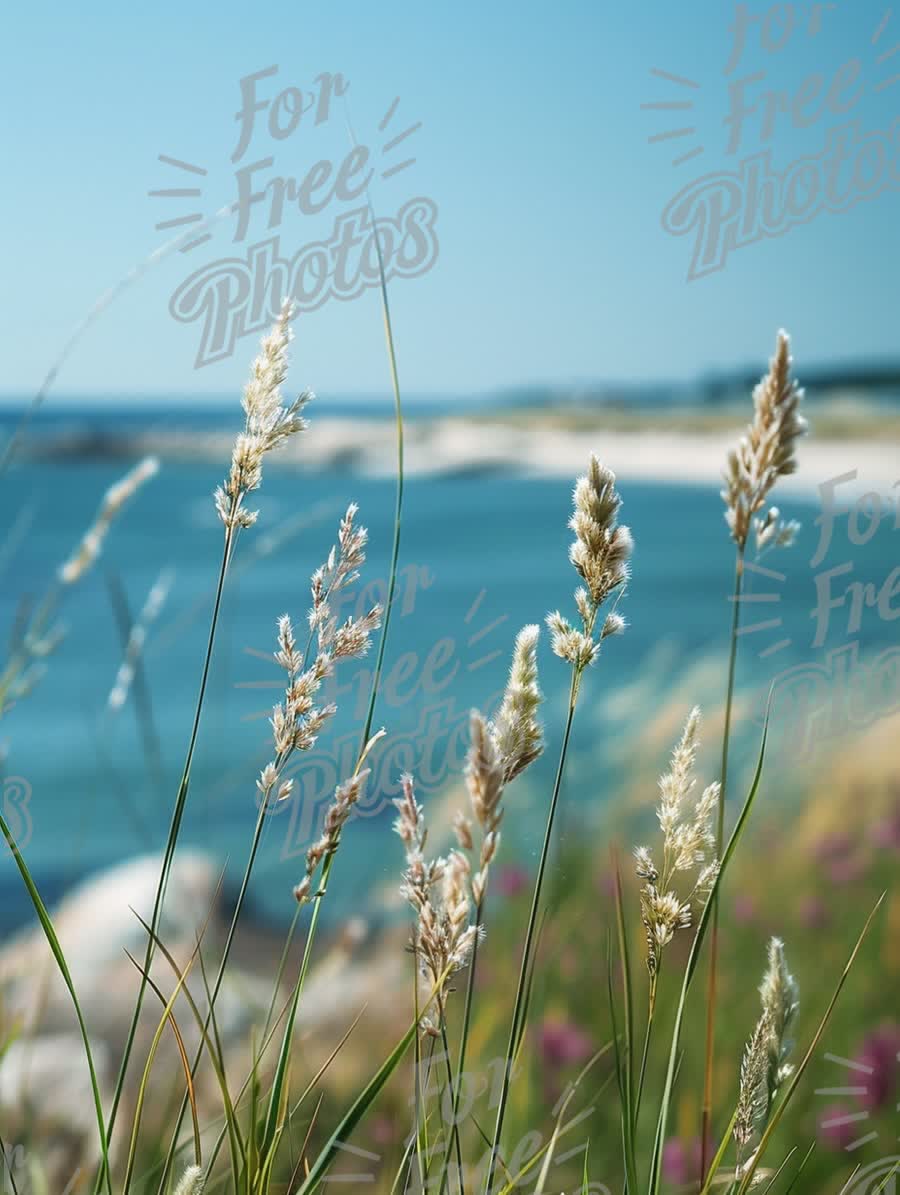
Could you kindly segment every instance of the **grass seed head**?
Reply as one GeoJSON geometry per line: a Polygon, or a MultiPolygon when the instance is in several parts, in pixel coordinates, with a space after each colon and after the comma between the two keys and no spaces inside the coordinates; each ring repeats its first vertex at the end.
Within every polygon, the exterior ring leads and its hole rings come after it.
{"type": "Polygon", "coordinates": [[[751,530],[755,530],[757,551],[769,546],[789,546],[796,534],[798,523],[782,521],[777,506],[760,515],[770,491],[779,479],[796,471],[796,441],[808,431],[806,422],[799,412],[803,392],[793,378],[789,336],[780,330],[769,370],[754,391],[754,418],[737,447],[729,453],[724,477],[725,485],[721,493],[726,506],[726,519],[733,539],[741,550],[745,549],[751,530]]]}
{"type": "Polygon", "coordinates": [[[66,586],[77,583],[96,561],[100,554],[104,540],[116,516],[125,504],[145,482],[156,475],[160,469],[157,457],[149,456],[144,459],[107,490],[93,522],[73,554],[59,569],[59,581],[66,586]]]}
{"type": "Polygon", "coordinates": [[[615,475],[592,454],[587,474],[577,481],[573,496],[574,512],[568,524],[576,535],[569,552],[571,562],[585,583],[575,591],[575,604],[582,624],[580,631],[557,611],[548,615],[546,621],[551,634],[552,651],[572,665],[579,674],[597,659],[602,641],[610,635],[621,633],[625,628],[625,621],[613,611],[609,612],[597,633],[595,629],[599,611],[611,595],[622,593],[630,574],[630,559],[633,549],[633,540],[630,530],[617,522],[621,501],[615,486],[615,475]]]}
{"type": "Polygon", "coordinates": [[[305,429],[308,424],[301,413],[313,396],[310,391],[304,391],[289,405],[283,403],[281,389],[287,374],[289,345],[292,338],[290,323],[293,313],[293,304],[287,299],[271,332],[262,340],[260,352],[251,368],[251,375],[243,393],[242,404],[245,414],[245,427],[235,440],[229,476],[214,496],[218,515],[228,530],[253,526],[259,513],[247,510],[243,504],[247,494],[259,488],[262,480],[262,464],[266,454],[280,447],[293,435],[305,429]]]}

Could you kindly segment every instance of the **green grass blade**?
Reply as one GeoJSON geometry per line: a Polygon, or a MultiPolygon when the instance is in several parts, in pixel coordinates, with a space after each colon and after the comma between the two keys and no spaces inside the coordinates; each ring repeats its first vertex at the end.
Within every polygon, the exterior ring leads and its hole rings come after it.
{"type": "MultiPolygon", "coordinates": [[[[154,934],[158,931],[170,873],[188,796],[191,773],[209,678],[224,589],[235,540],[234,532],[230,527],[226,532],[210,622],[205,655],[191,729],[181,778],[172,815],[150,922],[154,934]]],[[[152,936],[148,941],[138,994],[128,1031],[113,1095],[107,1131],[112,1135],[119,1105],[122,1095],[132,1050],[136,1039],[142,1006],[147,987],[146,976],[150,973],[154,948],[154,940],[152,936]]],[[[166,1172],[163,1177],[163,1185],[169,1176],[166,1172]]]]}
{"type": "MultiPolygon", "coordinates": [[[[132,1126],[132,1132],[122,1189],[124,1195],[128,1195],[135,1165],[140,1126],[146,1097],[149,1078],[160,1042],[166,1026],[169,1022],[174,1006],[195,960],[199,945],[180,974],[176,985],[168,1001],[164,1003],[163,1013],[155,1031],[148,1051],[138,1091],[132,1126]]],[[[141,973],[140,966],[129,953],[129,958],[141,973]]],[[[149,976],[145,976],[148,986],[153,986],[149,976]]]]}
{"type": "Polygon", "coordinates": [[[731,1142],[733,1129],[737,1119],[737,1107],[734,1112],[707,1173],[705,1181],[701,1191],[701,1195],[709,1195],[710,1190],[714,1179],[723,1162],[731,1142]]]}
{"type": "Polygon", "coordinates": [[[810,1145],[797,1171],[787,1189],[785,1190],[784,1195],[790,1195],[790,1192],[794,1190],[802,1175],[808,1162],[810,1159],[816,1147],[816,1143],[814,1140],[810,1145]]]}
{"type": "Polygon", "coordinates": [[[616,1006],[615,989],[613,969],[613,956],[611,940],[607,941],[607,983],[615,1067],[615,1075],[619,1092],[619,1100],[621,1112],[621,1123],[623,1162],[626,1174],[626,1190],[633,1195],[637,1192],[636,1176],[631,1166],[634,1151],[631,1147],[631,1124],[628,1109],[625,1072],[626,1066],[620,1048],[620,1036],[616,1006]]]}
{"type": "MultiPolygon", "coordinates": [[[[562,1135],[563,1127],[563,1117],[574,1097],[578,1087],[589,1072],[609,1048],[608,1044],[600,1050],[596,1052],[588,1062],[569,1089],[560,1106],[556,1119],[553,1132],[546,1148],[546,1152],[539,1177],[533,1195],[544,1195],[550,1168],[557,1143],[562,1135]]],[[[587,1165],[587,1157],[590,1141],[585,1143],[585,1173],[587,1165]]],[[[585,1115],[589,1115],[594,1108],[590,1108],[585,1115]]]]}
{"type": "MultiPolygon", "coordinates": [[[[369,742],[383,666],[389,625],[395,596],[400,548],[405,471],[404,466],[404,423],[396,355],[380,240],[376,235],[375,242],[378,261],[382,309],[395,407],[397,463],[395,512],[389,578],[381,632],[375,659],[372,684],[365,722],[361,736],[359,758],[363,756],[369,742]]],[[[317,927],[319,911],[334,857],[330,855],[324,865],[319,894],[316,898],[305,947],[300,979],[291,1005],[276,1072],[276,1078],[270,1098],[264,1133],[268,1139],[273,1134],[293,1033],[297,1009],[317,927]]],[[[375,227],[374,209],[369,201],[370,216],[375,227]]]]}
{"type": "Polygon", "coordinates": [[[452,967],[448,966],[435,983],[420,1013],[418,1009],[415,1020],[391,1053],[345,1114],[320,1153],[302,1186],[294,1195],[307,1195],[318,1185],[338,1150],[339,1145],[353,1132],[392,1075],[419,1033],[421,1015],[428,1009],[450,974],[452,967]]]}
{"type": "Polygon", "coordinates": [[[578,695],[580,673],[577,666],[573,665],[567,712],[557,769],[546,820],[521,959],[508,1042],[492,1141],[490,1160],[484,1188],[485,1195],[491,1190],[498,1157],[501,1149],[503,1128],[511,1081],[512,1064],[516,1054],[516,1047],[524,1033],[523,1001],[526,997],[526,991],[544,879],[553,837],[553,832],[566,764],[578,695]]]}
{"type": "Polygon", "coordinates": [[[887,1188],[888,1183],[900,1172],[900,1161],[897,1161],[876,1190],[872,1195],[881,1195],[887,1188]]]}
{"type": "Polygon", "coordinates": [[[86,1056],[98,1128],[98,1135],[101,1154],[101,1170],[97,1185],[105,1183],[107,1191],[112,1195],[106,1128],[98,1081],[85,1020],[65,957],[51,919],[13,835],[4,817],[0,813],[0,830],[14,859],[39,920],[44,934],[73,1003],[86,1056]]]}
{"type": "Polygon", "coordinates": [[[634,1096],[634,1034],[633,989],[622,893],[621,875],[618,858],[614,862],[616,893],[616,909],[618,942],[623,974],[624,1028],[624,1104],[623,1123],[626,1171],[629,1193],[637,1195],[637,1181],[635,1139],[637,1117],[634,1096]]]}
{"type": "Polygon", "coordinates": [[[797,1151],[798,1147],[794,1146],[788,1153],[774,1174],[771,1180],[766,1187],[762,1195],[770,1195],[778,1179],[784,1171],[792,1158],[797,1151]]]}
{"type": "MultiPolygon", "coordinates": [[[[195,1165],[200,1166],[202,1161],[199,1120],[197,1110],[195,1090],[186,1048],[182,1034],[173,1010],[169,1006],[164,994],[152,977],[148,977],[148,984],[163,1007],[165,1015],[176,1039],[176,1043],[184,1074],[191,1112],[195,1165]]],[[[140,967],[133,955],[126,949],[125,954],[139,972],[140,967]]]]}
{"type": "Polygon", "coordinates": [[[339,1122],[312,1166],[307,1177],[295,1195],[308,1195],[318,1186],[339,1150],[340,1145],[348,1139],[376,1099],[408,1051],[419,1028],[417,1022],[410,1027],[372,1078],[339,1122]]]}
{"type": "Polygon", "coordinates": [[[524,1044],[525,1036],[534,989],[537,961],[539,955],[548,913],[546,905],[540,914],[535,935],[535,944],[525,983],[519,1027],[514,1046],[510,1071],[510,1078],[517,1067],[519,1058],[524,1044]]]}
{"type": "Polygon", "coordinates": [[[366,1004],[356,1016],[338,1043],[331,1052],[310,1081],[304,1091],[295,1103],[291,1111],[291,1116],[296,1115],[305,1100],[310,1093],[329,1068],[354,1031],[368,1006],[366,1004]]]}
{"type": "Polygon", "coordinates": [[[314,899],[313,909],[298,980],[293,991],[270,1096],[263,1134],[264,1141],[270,1141],[274,1134],[283,1087],[285,1082],[299,1003],[308,969],[322,902],[335,856],[333,853],[327,857],[323,867],[319,891],[314,899]]]}
{"type": "Polygon", "coordinates": [[[399,1185],[404,1179],[404,1175],[411,1163],[413,1150],[415,1146],[416,1140],[415,1134],[410,1134],[408,1139],[396,1174],[390,1190],[390,1195],[397,1195],[399,1185]]]}
{"type": "MultiPolygon", "coordinates": [[[[245,1160],[245,1150],[227,1085],[224,1070],[224,1060],[220,1043],[217,1048],[215,1043],[211,1040],[203,1018],[189,989],[186,985],[182,991],[201,1034],[202,1041],[206,1045],[222,1097],[226,1124],[223,1133],[227,1132],[231,1148],[233,1171],[236,1179],[239,1172],[238,1158],[245,1160]]],[[[177,978],[179,974],[177,962],[163,942],[157,935],[155,944],[177,978]]],[[[149,926],[136,914],[143,927],[150,933],[149,926]]],[[[165,1159],[170,1165],[174,1160],[174,1153],[165,1159]]],[[[201,952],[200,956],[201,974],[205,971],[201,952]]],[[[215,1163],[216,1151],[210,1163],[210,1168],[215,1163]]],[[[137,962],[132,959],[137,967],[137,962]]]]}

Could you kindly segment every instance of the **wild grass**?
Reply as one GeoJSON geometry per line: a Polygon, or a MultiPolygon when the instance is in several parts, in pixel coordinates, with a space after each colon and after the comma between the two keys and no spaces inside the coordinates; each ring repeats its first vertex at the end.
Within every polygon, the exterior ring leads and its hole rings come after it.
{"type": "MultiPolygon", "coordinates": [[[[618,684],[614,637],[623,634],[634,543],[619,517],[623,502],[612,468],[592,455],[574,489],[569,562],[578,576],[571,615],[547,615],[551,652],[567,667],[569,683],[554,781],[545,798],[544,830],[526,900],[493,916],[488,901],[502,859],[501,828],[517,817],[514,783],[544,751],[538,624],[528,624],[515,638],[506,690],[496,711],[473,711],[463,783],[467,801],[454,815],[455,845],[434,850],[412,775],[403,775],[397,809],[397,888],[410,906],[411,993],[399,1033],[366,1052],[366,1075],[340,1097],[326,1081],[352,1041],[355,1021],[307,1083],[298,1082],[303,999],[329,884],[339,882],[340,848],[370,776],[365,761],[385,730],[372,733],[399,563],[403,488],[403,422],[389,306],[381,291],[397,417],[397,501],[385,606],[340,622],[335,600],[364,570],[367,534],[350,502],[329,556],[311,580],[305,633],[295,615],[270,613],[285,689],[271,717],[272,752],[256,783],[257,817],[224,945],[209,972],[204,928],[187,962],[176,960],[161,935],[162,915],[188,801],[223,597],[239,541],[258,521],[246,500],[262,486],[266,455],[304,429],[308,391],[285,403],[291,311],[287,305],[250,371],[230,472],[213,499],[223,527],[222,552],[195,708],[142,957],[131,959],[141,978],[111,1094],[102,1093],[83,1009],[52,918],[6,820],[0,824],[78,1019],[95,1111],[98,1159],[81,1189],[185,1195],[222,1190],[249,1195],[304,1195],[346,1178],[341,1159],[358,1156],[373,1118],[387,1115],[394,1148],[377,1176],[383,1190],[505,1194],[532,1184],[536,1195],[557,1189],[556,1167],[567,1163],[567,1190],[652,1195],[679,1188],[741,1195],[761,1181],[771,1192],[801,1190],[812,1156],[792,1111],[885,896],[873,894],[871,913],[849,938],[825,992],[813,990],[807,1001],[794,977],[789,932],[753,935],[754,983],[726,976],[736,956],[720,942],[720,904],[734,884],[754,812],[778,797],[781,778],[767,775],[768,714],[748,790],[739,801],[729,790],[741,589],[746,552],[788,545],[795,529],[768,500],[779,479],[792,470],[803,423],[785,334],[756,393],[749,431],[725,464],[726,522],[737,554],[719,774],[703,787],[696,780],[701,712],[692,707],[658,787],[659,843],[636,848],[634,874],[625,874],[615,853],[602,903],[589,877],[607,843],[576,861],[561,902],[550,899],[547,882],[578,708],[618,684]],[[296,908],[266,1014],[247,1041],[241,1081],[222,1041],[217,1008],[268,814],[293,791],[285,769],[311,748],[336,709],[322,699],[323,686],[343,659],[363,656],[380,627],[375,668],[355,765],[337,785],[320,834],[307,851],[294,890],[296,908]],[[547,950],[563,949],[569,936],[591,957],[578,998],[563,1006],[566,1021],[577,1007],[605,1037],[588,1048],[570,1038],[543,1052],[586,1064],[562,1091],[518,1080],[524,1071],[534,1080],[534,996],[555,987],[547,950]],[[169,1033],[176,1041],[178,1099],[161,1135],[145,1130],[158,1051],[169,1033]],[[683,1182],[670,1176],[667,1150],[690,1105],[701,1152],[696,1172],[683,1182]],[[744,994],[724,1012],[729,1082],[721,1078],[722,992],[744,994]],[[299,966],[284,988],[295,930],[307,930],[299,966]],[[471,1088],[472,1066],[491,1075],[486,1109],[471,1088]],[[200,1092],[204,1058],[214,1074],[214,1099],[200,1092]],[[751,1012],[743,997],[760,981],[760,1008],[751,1012]],[[544,1126],[517,1140],[509,1124],[544,1126]],[[506,972],[502,950],[512,942],[517,963],[506,972]],[[148,1019],[153,1031],[141,1057],[136,1051],[148,1019]],[[706,965],[705,995],[696,980],[706,965]]],[[[93,562],[114,513],[144,474],[137,472],[106,500],[94,526],[59,576],[69,585],[93,562]]],[[[20,678],[23,666],[14,660],[4,675],[20,678]]]]}

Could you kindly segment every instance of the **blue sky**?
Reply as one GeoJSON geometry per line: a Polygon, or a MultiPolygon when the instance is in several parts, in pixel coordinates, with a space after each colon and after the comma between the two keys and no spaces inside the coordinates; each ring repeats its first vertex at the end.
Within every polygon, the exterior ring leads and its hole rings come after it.
{"type": "MultiPolygon", "coordinates": [[[[8,13],[2,55],[7,186],[0,197],[6,231],[2,396],[32,393],[74,327],[102,293],[174,234],[153,226],[195,211],[206,215],[237,197],[235,169],[270,155],[274,163],[255,178],[303,178],[318,160],[338,166],[350,150],[346,117],[377,167],[370,193],[378,215],[392,218],[411,199],[424,196],[436,205],[437,260],[428,272],[390,285],[402,381],[409,394],[467,395],[536,382],[570,388],[594,379],[673,379],[765,360],[778,326],[790,328],[799,363],[892,356],[900,351],[895,327],[900,139],[886,140],[900,109],[900,9],[886,24],[883,0],[839,0],[833,5],[748,5],[743,54],[730,72],[737,6],[711,0],[690,3],[442,4],[205,3],[129,6],[97,0],[87,7],[35,3],[8,13]],[[822,156],[833,130],[852,122],[869,142],[857,185],[852,182],[856,148],[847,149],[842,207],[729,253],[720,270],[689,281],[692,237],[664,231],[660,218],[672,198],[703,176],[739,171],[741,160],[769,150],[774,171],[822,156]],[[294,86],[305,98],[322,72],[340,72],[350,86],[318,127],[306,111],[291,135],[275,140],[265,125],[277,93],[294,86]],[[234,164],[242,78],[277,64],[278,73],[258,83],[263,109],[244,157],[234,164]],[[729,84],[755,74],[743,87],[748,112],[734,153],[727,152],[729,84]],[[198,185],[200,198],[150,197],[147,192],[198,185]],[[421,120],[421,127],[382,160],[382,145],[421,120]],[[158,161],[160,153],[207,170],[201,177],[158,161]],[[398,163],[408,156],[416,163],[383,180],[381,162],[398,163]],[[396,96],[400,100],[385,133],[377,128],[396,96]],[[648,138],[683,128],[696,131],[652,142],[648,138]],[[647,103],[691,104],[676,109],[642,108],[647,103]],[[766,104],[775,123],[764,129],[766,104]]],[[[70,396],[225,395],[239,388],[258,335],[238,337],[232,354],[198,368],[201,324],[173,319],[169,301],[187,279],[276,235],[284,258],[332,235],[336,219],[361,203],[334,196],[317,216],[287,204],[280,224],[268,230],[264,203],[251,207],[246,237],[235,243],[235,217],[219,222],[210,241],[186,254],[174,252],[125,291],[83,336],[55,384],[55,402],[70,396]]],[[[329,300],[297,320],[294,379],[326,395],[381,395],[388,385],[378,300],[371,288],[352,301],[329,300]]]]}

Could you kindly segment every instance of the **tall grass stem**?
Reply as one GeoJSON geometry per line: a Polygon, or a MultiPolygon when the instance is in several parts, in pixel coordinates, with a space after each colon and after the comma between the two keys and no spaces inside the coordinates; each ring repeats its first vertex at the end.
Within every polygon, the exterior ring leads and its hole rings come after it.
{"type": "MultiPolygon", "coordinates": [[[[701,1162],[699,1183],[702,1190],[707,1171],[713,1100],[713,1085],[719,932],[719,906],[717,889],[712,915],[711,941],[707,992],[704,1083],[701,1125],[701,1162]]],[[[731,729],[741,606],[744,576],[744,548],[739,547],[736,555],[732,621],[720,775],[720,787],[716,831],[716,858],[721,860],[724,838],[724,825],[731,729]]]]}
{"type": "Polygon", "coordinates": [[[545,871],[552,840],[552,833],[565,767],[582,671],[576,663],[573,669],[564,733],[532,899],[519,973],[496,1120],[485,1187],[485,1193],[491,1192],[500,1151],[500,1142],[509,1095],[513,1059],[520,1033],[520,1026],[531,954],[538,917],[545,871]]]}

